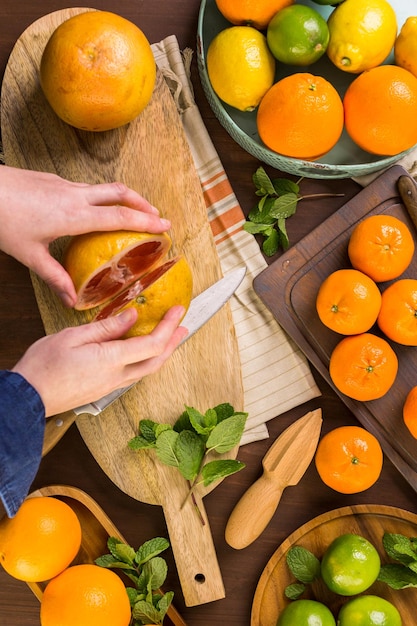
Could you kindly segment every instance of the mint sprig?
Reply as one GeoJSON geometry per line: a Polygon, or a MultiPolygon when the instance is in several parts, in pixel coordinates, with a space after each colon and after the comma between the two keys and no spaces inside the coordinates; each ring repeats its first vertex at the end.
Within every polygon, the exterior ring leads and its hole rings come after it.
{"type": "Polygon", "coordinates": [[[170,544],[166,539],[158,537],[147,541],[136,550],[114,537],[109,537],[107,544],[110,553],[96,558],[95,563],[102,567],[112,569],[120,569],[136,586],[126,588],[131,607],[132,615],[131,626],[142,626],[150,624],[161,626],[173,599],[173,592],[162,593],[160,589],[164,583],[167,575],[167,565],[165,560],[159,555],[168,548],[170,544]]]}
{"type": "Polygon", "coordinates": [[[286,561],[289,569],[295,578],[297,582],[287,586],[285,590],[285,596],[290,599],[294,600],[299,598],[304,593],[307,584],[311,584],[320,577],[321,568],[319,559],[309,550],[301,546],[294,546],[288,550],[286,557],[286,561]]]}
{"type": "Polygon", "coordinates": [[[381,566],[378,580],[385,583],[395,590],[403,589],[413,587],[417,587],[417,537],[409,537],[395,533],[385,533],[382,542],[387,555],[396,563],[389,563],[381,566]]]}
{"type": "Polygon", "coordinates": [[[261,198],[249,213],[247,220],[243,226],[244,230],[254,235],[263,235],[262,249],[265,255],[269,257],[277,253],[280,248],[287,250],[290,244],[286,228],[286,220],[296,213],[298,202],[302,200],[321,197],[341,196],[344,194],[334,194],[324,193],[320,194],[300,195],[300,183],[304,178],[300,178],[297,182],[284,178],[271,179],[266,172],[263,167],[259,167],[252,177],[255,188],[255,194],[261,198]]]}

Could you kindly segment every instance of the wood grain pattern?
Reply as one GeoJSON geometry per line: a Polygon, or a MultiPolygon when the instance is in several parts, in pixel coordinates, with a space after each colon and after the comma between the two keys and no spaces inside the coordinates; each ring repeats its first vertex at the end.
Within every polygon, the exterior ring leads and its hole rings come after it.
{"type": "MultiPolygon", "coordinates": [[[[403,346],[390,342],[399,359],[399,372],[393,387],[381,399],[369,402],[359,402],[342,395],[332,384],[328,370],[330,354],[341,336],[329,330],[320,322],[315,307],[315,300],[319,286],[326,276],[338,269],[350,266],[347,254],[348,239],[356,223],[368,215],[385,213],[393,215],[406,222],[417,243],[417,233],[405,208],[399,199],[396,184],[399,177],[408,174],[401,166],[394,166],[362,191],[256,278],[254,282],[255,290],[271,311],[277,320],[296,342],[310,361],[341,398],[362,424],[379,439],[384,451],[411,486],[417,491],[417,443],[407,430],[402,419],[402,407],[408,392],[416,383],[417,348],[403,346]]],[[[402,277],[415,277],[417,269],[417,250],[409,267],[402,277]]],[[[379,288],[383,289],[390,283],[381,283],[379,288]]],[[[371,331],[380,334],[375,326],[371,331]]]]}
{"type": "MultiPolygon", "coordinates": [[[[289,549],[296,545],[304,547],[321,559],[327,546],[338,536],[345,533],[352,533],[360,535],[371,541],[378,550],[382,563],[389,562],[381,543],[384,532],[404,534],[409,537],[417,535],[417,515],[391,506],[367,505],[348,506],[325,513],[306,523],[289,536],[279,547],[269,561],[263,572],[258,584],[254,598],[250,626],[275,626],[280,613],[289,601],[284,596],[285,587],[295,581],[287,566],[286,555],[289,549]]],[[[397,607],[401,615],[403,624],[413,624],[415,620],[415,589],[404,589],[399,592],[391,589],[383,583],[375,583],[365,592],[386,598],[397,607]]],[[[308,594],[304,596],[324,602],[336,617],[340,608],[348,599],[334,594],[327,589],[321,580],[309,587],[308,594]]]]}
{"type": "MultiPolygon", "coordinates": [[[[7,165],[53,172],[68,179],[93,183],[118,180],[142,193],[172,221],[172,255],[182,251],[192,266],[195,296],[221,277],[221,269],[207,217],[199,180],[177,110],[164,80],[159,73],[151,102],[142,114],[129,125],[111,132],[89,133],[77,130],[60,121],[51,110],[40,89],[38,71],[41,54],[48,38],[59,23],[84,9],[65,9],[45,16],[31,25],[18,40],[9,59],[3,82],[1,103],[3,148],[7,165]]],[[[229,306],[227,305],[189,341],[182,345],[160,372],[143,380],[98,417],[83,415],[77,418],[77,425],[88,447],[102,468],[119,488],[135,499],[163,506],[186,603],[191,606],[224,597],[224,589],[208,522],[202,526],[190,499],[181,510],[188,487],[178,473],[162,465],[150,454],[129,451],[126,444],[136,434],[139,419],[149,418],[167,422],[174,422],[187,404],[203,410],[222,402],[229,402],[238,410],[243,410],[243,393],[238,348],[229,306]]],[[[53,333],[67,326],[87,322],[92,316],[66,309],[37,276],[32,275],[34,290],[46,332],[53,333]]],[[[61,239],[53,247],[53,254],[60,260],[65,240],[61,239]]],[[[196,496],[204,518],[205,514],[202,499],[206,492],[202,488],[196,496]]],[[[228,456],[237,456],[235,450],[228,456]]]]}
{"type": "MultiPolygon", "coordinates": [[[[82,533],[82,540],[80,549],[72,565],[89,563],[93,563],[98,557],[108,553],[107,543],[108,537],[117,537],[121,542],[127,543],[121,533],[94,499],[80,489],[64,485],[51,485],[37,490],[31,493],[30,497],[50,496],[62,500],[72,508],[80,521],[82,533]]],[[[185,622],[174,606],[171,604],[166,617],[166,626],[186,626],[185,622]]],[[[47,582],[41,583],[26,583],[40,601],[47,582]]],[[[136,549],[140,546],[132,546],[136,549]]]]}

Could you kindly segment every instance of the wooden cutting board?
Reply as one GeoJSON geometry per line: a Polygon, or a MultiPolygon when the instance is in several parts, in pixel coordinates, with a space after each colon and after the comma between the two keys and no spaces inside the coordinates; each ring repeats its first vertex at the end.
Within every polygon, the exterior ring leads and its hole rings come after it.
{"type": "MultiPolygon", "coordinates": [[[[91,133],[76,130],[59,120],[48,105],[40,87],[38,73],[41,55],[49,36],[62,21],[86,9],[73,8],[54,12],[33,23],[20,37],[11,54],[3,81],[1,103],[2,138],[6,164],[22,168],[52,172],[71,180],[95,183],[118,180],[137,190],[151,201],[172,223],[173,254],[184,253],[193,271],[195,296],[221,277],[221,268],[209,224],[200,184],[179,116],[165,81],[159,73],[152,100],[143,113],[131,124],[111,132],[91,133]]],[[[152,453],[130,451],[126,444],[136,434],[139,420],[145,418],[173,423],[187,404],[203,411],[221,402],[229,402],[238,410],[243,410],[243,392],[238,348],[230,310],[228,304],[191,339],[180,347],[159,373],[146,378],[98,417],[83,415],[77,418],[77,425],[84,440],[102,469],[121,490],[139,501],[163,506],[185,600],[188,605],[199,604],[224,597],[224,590],[207,518],[202,526],[191,501],[180,510],[187,492],[187,485],[178,472],[157,462],[152,453]]],[[[46,333],[53,333],[67,326],[80,324],[89,319],[88,315],[66,310],[44,283],[32,274],[33,285],[46,333]]],[[[59,240],[53,248],[54,255],[60,259],[65,240],[59,240]]],[[[205,491],[200,490],[196,498],[205,519],[202,501],[205,491]]],[[[237,455],[235,449],[228,457],[237,455]]]]}
{"type": "MultiPolygon", "coordinates": [[[[286,586],[296,581],[287,567],[286,557],[288,550],[296,545],[304,547],[321,559],[327,546],[337,537],[345,533],[354,533],[363,536],[373,544],[380,554],[381,562],[385,563],[389,561],[382,545],[383,532],[402,534],[409,537],[416,536],[417,528],[417,516],[413,513],[392,507],[375,505],[359,505],[345,507],[327,512],[310,521],[295,531],[283,542],[272,556],[261,575],[254,597],[250,626],[276,626],[278,616],[290,601],[285,598],[284,593],[286,586]]],[[[365,593],[381,596],[394,604],[400,612],[404,626],[415,624],[415,606],[416,594],[415,589],[393,590],[383,583],[375,583],[365,593]]],[[[349,598],[344,598],[331,592],[320,582],[311,586],[303,597],[309,597],[325,603],[336,617],[341,607],[349,598]]]]}
{"type": "MultiPolygon", "coordinates": [[[[254,280],[254,289],[280,324],[294,340],[328,383],[333,386],[328,370],[330,354],[341,336],[326,328],[319,319],[315,307],[315,300],[319,286],[326,276],[339,268],[350,267],[347,251],[349,237],[355,225],[368,215],[385,213],[396,216],[408,224],[416,244],[416,250],[410,266],[402,276],[415,278],[417,274],[417,233],[407,212],[400,200],[396,185],[399,177],[408,174],[401,166],[393,166],[356,196],[259,275],[254,280]]],[[[417,384],[417,348],[404,346],[390,342],[398,357],[399,367],[397,378],[392,388],[383,398],[369,402],[359,402],[351,399],[335,390],[363,426],[378,438],[386,454],[413,488],[417,491],[417,443],[405,426],[402,419],[402,407],[409,390],[417,384]]],[[[380,283],[380,289],[384,289],[390,283],[380,283]]],[[[380,334],[376,326],[370,331],[380,334]]]]}

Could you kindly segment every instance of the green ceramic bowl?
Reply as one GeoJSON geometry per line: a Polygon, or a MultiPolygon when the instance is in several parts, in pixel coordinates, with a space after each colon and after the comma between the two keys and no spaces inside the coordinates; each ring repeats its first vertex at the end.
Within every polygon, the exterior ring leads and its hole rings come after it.
{"type": "MultiPolygon", "coordinates": [[[[367,153],[354,144],[345,131],[334,148],[320,159],[314,162],[293,158],[285,157],[267,148],[259,137],[256,125],[256,112],[242,112],[226,104],[217,97],[213,90],[207,73],[206,58],[208,46],[217,33],[231,25],[218,11],[215,0],[202,0],[199,13],[197,43],[197,59],[200,77],[205,94],[214,113],[222,125],[235,141],[250,154],[266,164],[270,165],[277,169],[291,174],[315,178],[347,178],[365,175],[384,169],[393,164],[413,148],[395,156],[381,157],[367,153]]],[[[342,97],[355,76],[340,70],[333,65],[325,54],[321,59],[312,65],[301,70],[324,76],[334,85],[342,97]]],[[[389,0],[397,14],[398,28],[399,30],[408,16],[416,14],[416,0],[389,0]]],[[[302,4],[315,8],[326,20],[333,9],[333,6],[321,6],[309,0],[303,0],[302,4]]],[[[299,72],[301,68],[286,66],[277,63],[276,81],[293,72],[299,72]]],[[[393,64],[393,53],[385,62],[393,64]]]]}

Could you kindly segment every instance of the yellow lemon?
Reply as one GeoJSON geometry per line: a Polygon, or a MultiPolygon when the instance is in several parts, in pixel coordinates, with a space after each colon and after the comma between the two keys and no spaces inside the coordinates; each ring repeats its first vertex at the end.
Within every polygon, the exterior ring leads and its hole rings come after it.
{"type": "Polygon", "coordinates": [[[344,0],[331,14],[328,20],[330,38],[327,50],[328,57],[341,70],[352,73],[358,73],[380,65],[387,57],[393,48],[397,33],[397,23],[395,11],[386,0],[344,0]]]}
{"type": "Polygon", "coordinates": [[[256,108],[264,95],[273,84],[275,73],[275,60],[268,47],[266,38],[261,32],[250,26],[233,26],[218,33],[209,46],[207,53],[207,70],[212,87],[219,98],[229,105],[242,111],[250,111],[256,108]]]}
{"type": "Polygon", "coordinates": [[[405,69],[406,69],[412,73],[417,77],[417,16],[408,17],[403,25],[394,45],[395,63],[405,69]]]}

